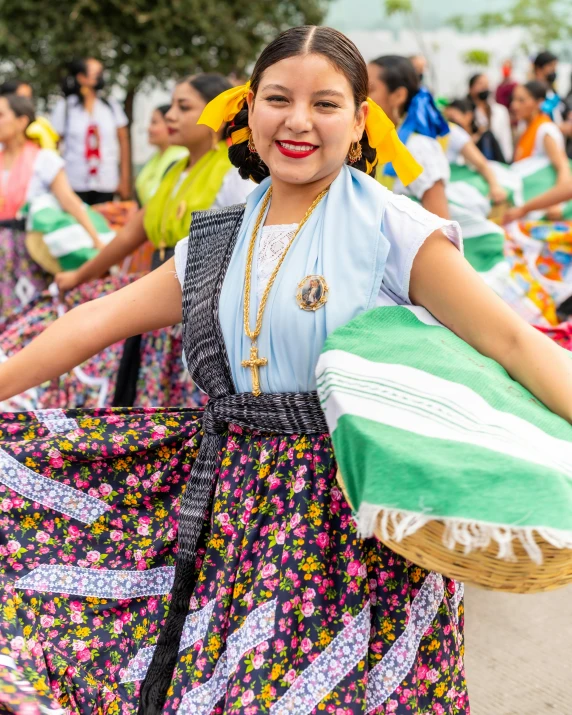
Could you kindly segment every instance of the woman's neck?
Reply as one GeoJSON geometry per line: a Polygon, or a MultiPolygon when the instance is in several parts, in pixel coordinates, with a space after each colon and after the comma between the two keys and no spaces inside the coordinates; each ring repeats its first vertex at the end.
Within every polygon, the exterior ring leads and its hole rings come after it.
{"type": "Polygon", "coordinates": [[[3,152],[5,163],[10,163],[18,156],[26,144],[27,138],[23,135],[19,135],[9,140],[3,142],[3,152]]]}
{"type": "Polygon", "coordinates": [[[276,225],[300,223],[316,197],[334,181],[341,170],[337,171],[319,180],[305,184],[297,184],[287,183],[273,177],[272,182],[272,198],[265,225],[276,225]]]}
{"type": "Polygon", "coordinates": [[[538,117],[541,113],[540,111],[537,111],[533,113],[530,118],[527,122],[527,125],[531,125],[538,117]]]}
{"type": "Polygon", "coordinates": [[[188,164],[189,168],[193,166],[206,154],[213,149],[213,142],[211,138],[206,140],[199,143],[195,144],[186,147],[189,152],[189,160],[188,164]]]}
{"type": "Polygon", "coordinates": [[[156,144],[155,146],[157,150],[157,153],[161,156],[165,153],[170,146],[168,142],[164,144],[156,144]]]}
{"type": "Polygon", "coordinates": [[[83,105],[86,111],[91,114],[93,110],[97,96],[95,91],[91,88],[83,87],[81,91],[83,101],[83,105]]]}

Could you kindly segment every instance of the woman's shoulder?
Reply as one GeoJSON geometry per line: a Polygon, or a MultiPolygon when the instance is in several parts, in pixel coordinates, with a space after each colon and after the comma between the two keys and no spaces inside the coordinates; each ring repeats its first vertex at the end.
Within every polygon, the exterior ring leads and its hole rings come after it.
{"type": "Polygon", "coordinates": [[[537,131],[537,137],[543,141],[546,136],[550,136],[555,139],[560,146],[564,146],[564,137],[560,129],[554,122],[552,121],[541,124],[537,131]]]}
{"type": "Polygon", "coordinates": [[[64,167],[64,161],[58,152],[52,149],[40,149],[37,154],[34,164],[34,172],[41,174],[47,173],[55,175],[60,169],[64,167]]]}
{"type": "Polygon", "coordinates": [[[232,167],[227,173],[224,178],[220,189],[213,205],[213,209],[218,209],[244,203],[251,192],[255,189],[257,185],[249,179],[243,179],[240,175],[237,167],[232,167]]]}

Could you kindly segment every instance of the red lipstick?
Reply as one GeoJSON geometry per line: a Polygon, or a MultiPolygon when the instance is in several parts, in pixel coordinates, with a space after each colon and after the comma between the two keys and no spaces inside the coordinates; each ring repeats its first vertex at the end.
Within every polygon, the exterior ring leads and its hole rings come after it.
{"type": "Polygon", "coordinates": [[[300,159],[305,158],[313,154],[318,148],[318,147],[307,142],[303,142],[290,140],[284,141],[278,140],[274,143],[281,153],[289,158],[300,159]]]}

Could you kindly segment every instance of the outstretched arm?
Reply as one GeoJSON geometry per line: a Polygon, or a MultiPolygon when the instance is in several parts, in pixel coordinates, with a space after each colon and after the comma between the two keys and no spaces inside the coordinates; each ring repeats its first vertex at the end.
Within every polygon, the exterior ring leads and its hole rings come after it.
{"type": "Polygon", "coordinates": [[[572,199],[572,176],[565,181],[555,186],[546,192],[535,197],[521,206],[512,208],[508,210],[503,218],[503,222],[506,223],[522,218],[529,212],[538,210],[547,209],[555,205],[568,201],[572,199]]]}
{"type": "Polygon", "coordinates": [[[439,231],[428,238],[414,261],[410,285],[410,295],[413,302],[426,308],[441,322],[482,354],[493,359],[503,366],[512,378],[524,386],[551,410],[568,421],[572,421],[572,358],[561,348],[523,320],[489,288],[445,236],[439,231]]]}
{"type": "Polygon", "coordinates": [[[51,379],[58,377],[115,342],[128,337],[178,323],[182,317],[182,297],[180,284],[175,273],[174,258],[160,268],[117,292],[84,304],[70,311],[52,325],[35,340],[13,357],[0,365],[0,402],[51,379]]]}
{"type": "Polygon", "coordinates": [[[500,203],[507,199],[507,193],[500,185],[497,180],[493,170],[489,162],[476,145],[472,141],[468,141],[460,152],[467,162],[474,167],[477,172],[487,181],[490,191],[490,197],[493,203],[500,203]]]}

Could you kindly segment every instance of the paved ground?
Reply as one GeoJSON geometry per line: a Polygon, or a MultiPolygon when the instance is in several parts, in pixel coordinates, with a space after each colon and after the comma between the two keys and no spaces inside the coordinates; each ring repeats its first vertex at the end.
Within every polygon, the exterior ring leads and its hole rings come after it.
{"type": "Polygon", "coordinates": [[[526,596],[493,593],[478,589],[467,589],[466,602],[466,664],[472,715],[572,715],[572,587],[550,593],[526,596]]]}

